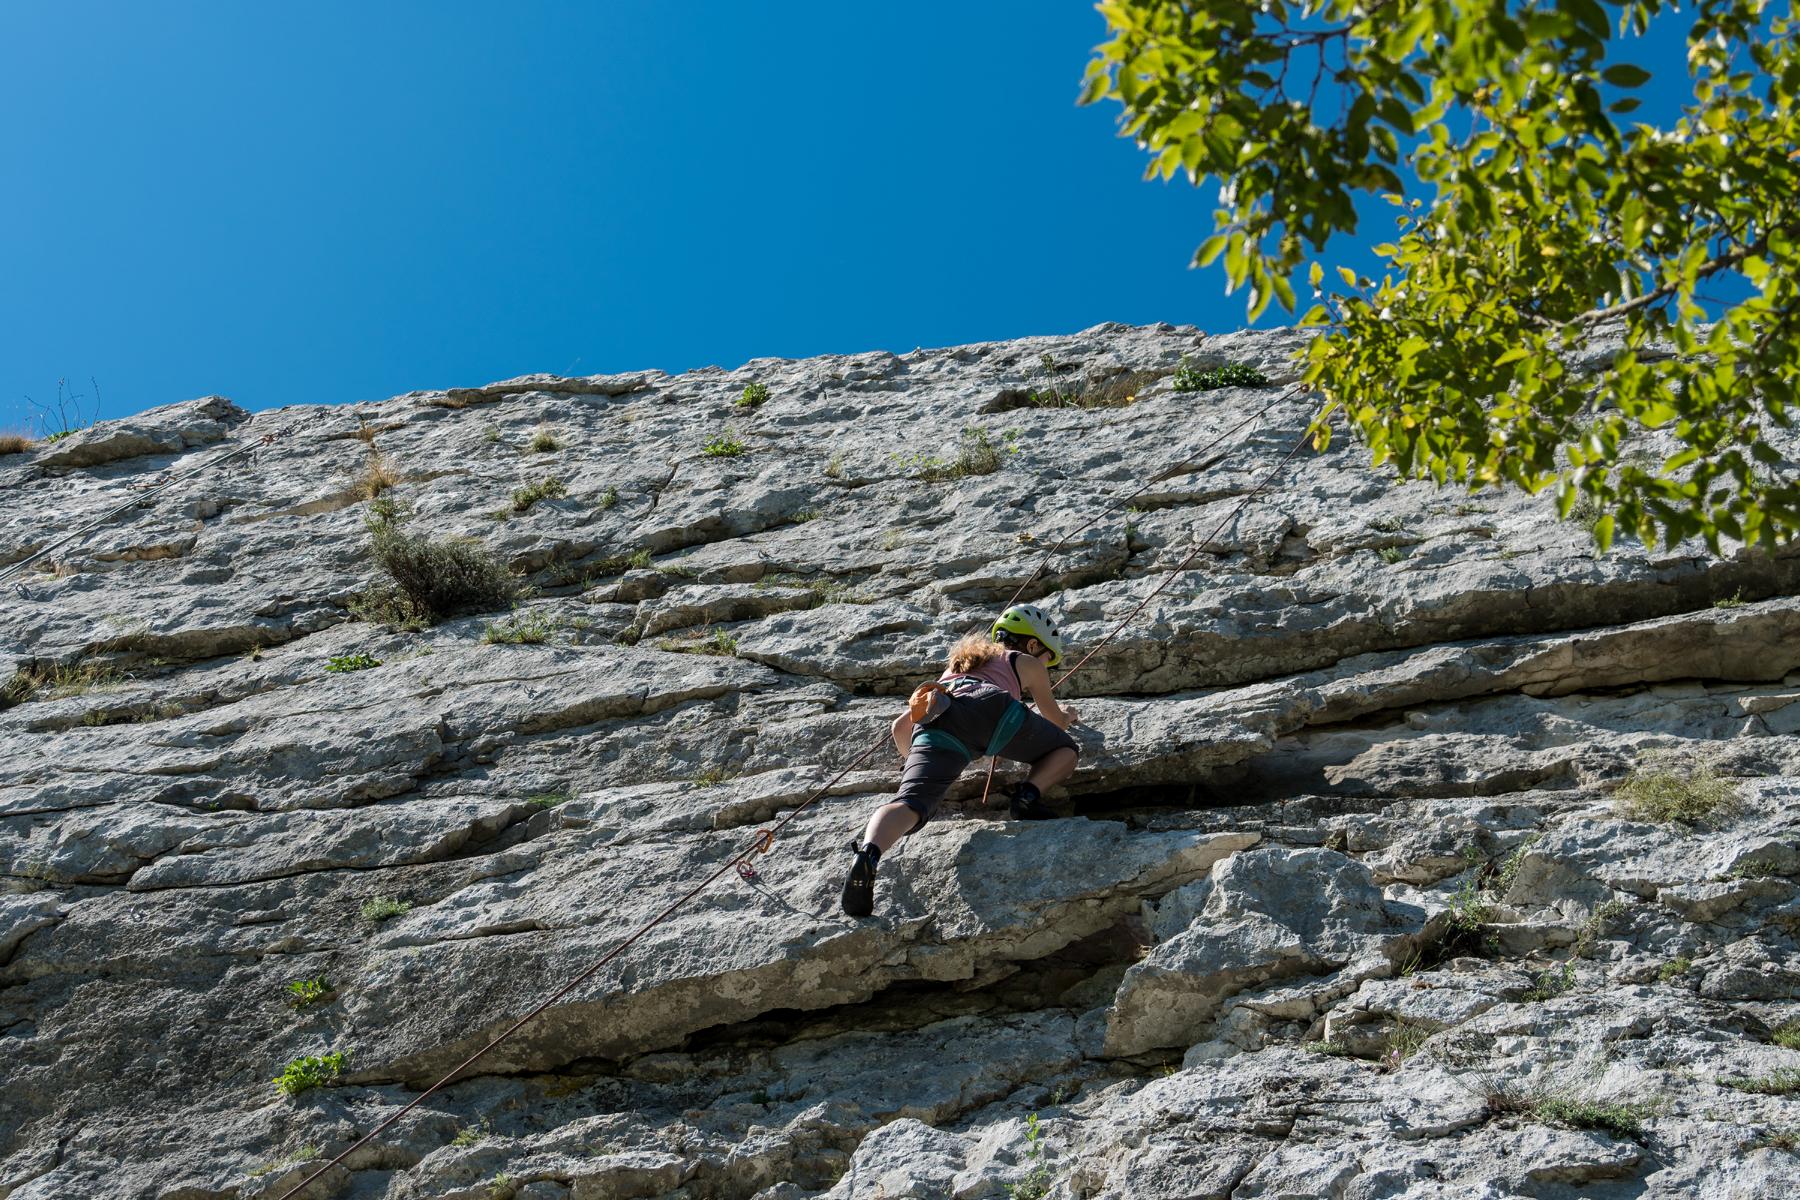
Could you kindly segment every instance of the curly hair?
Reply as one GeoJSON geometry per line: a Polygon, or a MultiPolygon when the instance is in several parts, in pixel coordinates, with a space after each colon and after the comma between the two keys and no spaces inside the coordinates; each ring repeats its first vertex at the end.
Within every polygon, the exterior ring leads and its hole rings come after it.
{"type": "Polygon", "coordinates": [[[958,640],[950,649],[947,659],[948,670],[954,674],[964,674],[974,671],[983,664],[1003,654],[1006,648],[986,633],[969,633],[958,640]]]}
{"type": "Polygon", "coordinates": [[[969,633],[957,641],[950,649],[947,660],[948,671],[953,674],[968,674],[983,664],[1012,650],[1027,652],[1031,644],[1037,640],[1002,630],[999,634],[969,633]]]}

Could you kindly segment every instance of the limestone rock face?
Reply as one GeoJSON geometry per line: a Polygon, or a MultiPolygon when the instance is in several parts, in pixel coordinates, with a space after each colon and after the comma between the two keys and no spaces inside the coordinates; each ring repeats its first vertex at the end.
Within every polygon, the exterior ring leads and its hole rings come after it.
{"type": "MultiPolygon", "coordinates": [[[[0,1199],[278,1200],[531,1011],[522,1029],[308,1186],[307,1200],[1075,1198],[1792,1197],[1800,1179],[1800,555],[1618,546],[1603,558],[1540,499],[1395,484],[1343,440],[1280,465],[1312,411],[1283,385],[1300,335],[1104,325],[1070,337],[573,379],[539,375],[364,404],[247,413],[217,396],[106,423],[0,463],[0,569],[97,522],[0,586],[0,1199]],[[899,781],[888,725],[906,693],[1017,590],[1058,617],[1077,656],[1113,637],[1067,684],[1083,755],[1049,822],[1014,823],[970,769],[931,824],[883,858],[872,920],[839,912],[848,843],[899,781]],[[436,540],[473,539],[519,577],[519,606],[406,629],[373,622],[371,520],[436,540]],[[1724,799],[1681,822],[1621,816],[1613,791],[1628,781],[1724,799]],[[1183,358],[1259,365],[1272,386],[1182,394],[1171,378],[1183,358]]],[[[1770,434],[1792,470],[1795,435],[1770,434]]]]}
{"type": "MultiPolygon", "coordinates": [[[[1411,954],[1423,935],[1427,915],[1422,907],[1386,899],[1366,866],[1333,850],[1273,848],[1239,855],[1222,864],[1208,880],[1183,891],[1198,891],[1204,902],[1178,894],[1166,903],[1194,910],[1190,919],[1127,972],[1107,1016],[1106,1050],[1115,1055],[1137,1054],[1158,1047],[1184,1048],[1195,1043],[1228,997],[1272,981],[1310,975],[1340,975],[1336,988],[1349,978],[1389,973],[1411,954]]],[[[1313,1014],[1293,988],[1283,1003],[1301,1006],[1295,1017],[1313,1014]]]]}

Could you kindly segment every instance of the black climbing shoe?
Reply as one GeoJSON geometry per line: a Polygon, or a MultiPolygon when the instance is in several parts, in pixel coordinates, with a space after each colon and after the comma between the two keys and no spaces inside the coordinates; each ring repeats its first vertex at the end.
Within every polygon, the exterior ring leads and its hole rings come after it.
{"type": "Polygon", "coordinates": [[[1057,814],[1042,802],[1041,794],[1038,788],[1028,782],[1022,782],[1015,787],[1009,807],[1009,815],[1016,820],[1041,820],[1054,819],[1057,814]]]}
{"type": "Polygon", "coordinates": [[[864,918],[872,915],[875,878],[880,852],[873,844],[859,844],[852,841],[851,848],[856,855],[842,892],[842,909],[850,917],[864,918]]]}

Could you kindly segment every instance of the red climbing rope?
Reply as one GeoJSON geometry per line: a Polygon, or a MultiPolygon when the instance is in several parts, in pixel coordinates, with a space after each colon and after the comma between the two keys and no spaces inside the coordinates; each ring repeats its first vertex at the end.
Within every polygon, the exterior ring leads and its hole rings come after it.
{"type": "MultiPolygon", "coordinates": [[[[1259,420],[1280,403],[1303,390],[1303,385],[1295,385],[1275,398],[1262,408],[1215,437],[1197,452],[1174,466],[1158,473],[1134,491],[1122,497],[1116,497],[1091,518],[1062,538],[1044,554],[1035,570],[1015,591],[1004,607],[1009,608],[1019,600],[1026,590],[1041,574],[1050,561],[1071,539],[1091,526],[1107,514],[1127,504],[1155,484],[1191,470],[1203,470],[1213,464],[1203,461],[1212,450],[1227,438],[1253,421],[1259,420]]],[[[984,809],[988,804],[997,765],[997,758],[990,757],[980,802],[984,809]]],[[[1066,679],[1079,667],[1079,663],[1061,678],[1066,679]]],[[[1249,494],[1253,497],[1260,488],[1249,494]]],[[[1086,656],[1080,661],[1085,663],[1086,656]]],[[[1183,567],[1187,566],[1184,559],[1183,567]]],[[[1288,460],[1284,458],[1283,465],[1288,460]]]]}
{"type": "Polygon", "coordinates": [[[1247,425],[1262,418],[1279,404],[1304,390],[1304,385],[1294,385],[1273,399],[1266,405],[1216,436],[1198,451],[1175,465],[1155,474],[1133,492],[1113,499],[1092,517],[1064,536],[1041,557],[1037,567],[1019,586],[1003,607],[1010,607],[1017,602],[1029,586],[1039,578],[1053,557],[1063,549],[1071,540],[1110,513],[1128,504],[1157,483],[1181,474],[1204,469],[1212,463],[1201,462],[1215,447],[1247,425]]]}
{"type": "MultiPolygon", "coordinates": [[[[281,1195],[277,1200],[291,1200],[326,1172],[343,1161],[449,1083],[540,1014],[593,977],[602,968],[728,872],[735,870],[742,876],[754,856],[770,851],[779,832],[890,741],[886,733],[770,828],[759,830],[747,845],[699,883],[614,946],[589,967],[521,1017],[420,1094],[281,1195]]],[[[1207,538],[1197,543],[1180,565],[1086,655],[1052,685],[1064,683],[1138,615],[1249,502],[1260,494],[1301,448],[1311,432],[1310,428],[1251,492],[1247,493],[1207,538]]],[[[1156,477],[1123,500],[1128,501],[1159,480],[1180,472],[1180,467],[1202,456],[1237,428],[1262,415],[1293,390],[1211,442],[1206,449],[1156,477]]],[[[1042,571],[1043,565],[1073,537],[1109,511],[1105,510],[1057,543],[1014,597],[1014,601],[1042,571]]]]}
{"type": "Polygon", "coordinates": [[[54,550],[106,523],[116,516],[132,508],[147,504],[152,497],[174,485],[194,478],[226,462],[273,442],[277,438],[292,431],[291,427],[276,433],[262,435],[256,440],[214,457],[187,472],[172,477],[147,489],[130,500],[109,510],[96,519],[47,544],[26,557],[0,568],[0,581],[54,550]]]}
{"type": "Polygon", "coordinates": [[[1176,568],[1120,622],[1072,667],[1051,685],[1053,689],[1071,677],[1142,612],[1147,605],[1185,571],[1194,558],[1234,519],[1249,502],[1262,492],[1287,465],[1313,434],[1311,425],[1306,429],[1276,465],[1250,492],[1246,494],[1205,538],[1197,542],[1176,568]]]}
{"type": "Polygon", "coordinates": [[[758,831],[750,843],[694,887],[660,911],[551,996],[538,1004],[431,1086],[284,1193],[278,1200],[290,1200],[331,1168],[339,1164],[517,1032],[531,1020],[580,986],[651,930],[731,870],[747,866],[751,858],[772,848],[776,834],[890,740],[884,735],[772,827],[758,831]]]}

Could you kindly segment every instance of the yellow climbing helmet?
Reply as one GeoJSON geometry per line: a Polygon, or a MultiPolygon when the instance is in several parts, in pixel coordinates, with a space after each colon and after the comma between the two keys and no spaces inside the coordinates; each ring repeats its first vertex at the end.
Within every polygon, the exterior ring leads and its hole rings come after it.
{"type": "Polygon", "coordinates": [[[1064,645],[1058,628],[1044,611],[1032,605],[1014,605],[1006,609],[992,627],[992,634],[996,637],[1003,632],[1037,639],[1051,652],[1048,666],[1056,666],[1063,659],[1064,645]]]}

